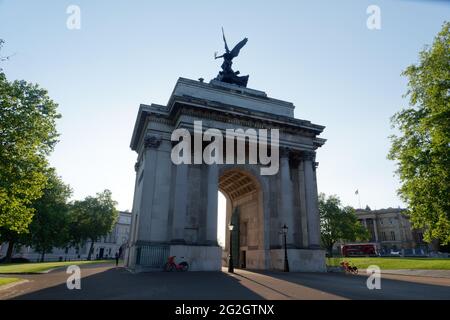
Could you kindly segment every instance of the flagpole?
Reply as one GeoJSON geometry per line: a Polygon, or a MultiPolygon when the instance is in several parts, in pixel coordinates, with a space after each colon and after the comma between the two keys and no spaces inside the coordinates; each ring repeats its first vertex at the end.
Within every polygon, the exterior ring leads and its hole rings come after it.
{"type": "Polygon", "coordinates": [[[359,209],[363,209],[361,208],[361,204],[359,190],[358,188],[355,192],[356,193],[354,194],[358,196],[359,208],[359,209]]]}
{"type": "Polygon", "coordinates": [[[358,193],[359,207],[361,209],[362,209],[361,206],[360,195],[358,191],[358,193]]]}

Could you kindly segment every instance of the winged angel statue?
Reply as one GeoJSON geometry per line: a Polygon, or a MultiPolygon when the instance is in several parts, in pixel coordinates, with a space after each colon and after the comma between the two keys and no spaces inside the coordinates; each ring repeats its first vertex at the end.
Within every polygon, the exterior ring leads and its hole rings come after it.
{"type": "Polygon", "coordinates": [[[245,38],[241,41],[230,51],[226,40],[223,28],[222,29],[223,38],[225,46],[225,53],[218,57],[216,52],[215,55],[215,59],[223,58],[224,60],[221,66],[222,70],[215,79],[216,80],[228,83],[235,84],[245,87],[247,86],[249,76],[237,76],[241,73],[238,71],[234,72],[232,69],[232,60],[239,55],[240,50],[244,47],[248,40],[249,39],[245,38]]]}

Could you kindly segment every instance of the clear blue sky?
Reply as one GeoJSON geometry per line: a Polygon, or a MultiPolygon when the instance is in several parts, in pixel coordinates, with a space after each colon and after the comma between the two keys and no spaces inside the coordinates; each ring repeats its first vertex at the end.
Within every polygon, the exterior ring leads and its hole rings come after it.
{"type": "Polygon", "coordinates": [[[326,126],[323,137],[329,140],[317,153],[319,191],[340,196],[345,204],[359,206],[354,191],[359,188],[362,205],[377,208],[402,205],[396,194],[398,179],[393,176],[394,164],[385,158],[389,148],[390,116],[407,103],[401,96],[406,90],[406,81],[399,75],[406,66],[417,61],[419,51],[432,41],[445,19],[450,19],[450,3],[446,1],[391,0],[301,1],[104,1],[97,0],[43,1],[0,0],[0,37],[7,41],[3,54],[15,54],[10,61],[1,65],[10,80],[19,79],[35,82],[48,89],[51,97],[58,103],[63,117],[58,124],[61,140],[51,158],[51,163],[74,190],[74,198],[78,199],[109,188],[122,209],[131,209],[135,175],[133,167],[137,155],[128,148],[139,103],[166,103],[178,77],[212,79],[217,73],[222,62],[213,60],[213,52],[223,50],[220,27],[224,26],[229,41],[232,45],[246,36],[250,40],[235,62],[235,67],[243,74],[250,74],[249,87],[265,91],[272,97],[290,101],[296,105],[295,116],[326,126]],[[366,28],[366,8],[373,3],[381,8],[382,29],[373,31],[366,28]],[[71,3],[81,7],[81,30],[66,29],[66,9],[71,3]]]}

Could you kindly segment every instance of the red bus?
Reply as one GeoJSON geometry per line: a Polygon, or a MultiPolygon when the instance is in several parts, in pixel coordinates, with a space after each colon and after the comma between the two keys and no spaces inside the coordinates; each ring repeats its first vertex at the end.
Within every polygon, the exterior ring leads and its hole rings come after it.
{"type": "Polygon", "coordinates": [[[378,254],[377,245],[372,243],[366,243],[362,244],[346,244],[341,246],[341,252],[344,257],[355,256],[377,256],[378,254]]]}

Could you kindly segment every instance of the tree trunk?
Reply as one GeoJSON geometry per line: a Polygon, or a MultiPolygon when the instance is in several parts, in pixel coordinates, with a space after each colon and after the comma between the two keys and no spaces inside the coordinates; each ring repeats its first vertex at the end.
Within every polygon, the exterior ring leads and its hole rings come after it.
{"type": "Polygon", "coordinates": [[[45,251],[42,251],[41,256],[41,262],[44,262],[45,255],[45,251]]]}
{"type": "Polygon", "coordinates": [[[94,240],[91,240],[91,244],[89,252],[87,259],[87,260],[91,260],[91,258],[93,250],[94,244],[94,240]]]}
{"type": "Polygon", "coordinates": [[[6,256],[5,261],[6,263],[10,263],[11,261],[12,256],[13,252],[14,244],[14,240],[10,240],[9,242],[8,240],[8,247],[6,256]]]}

